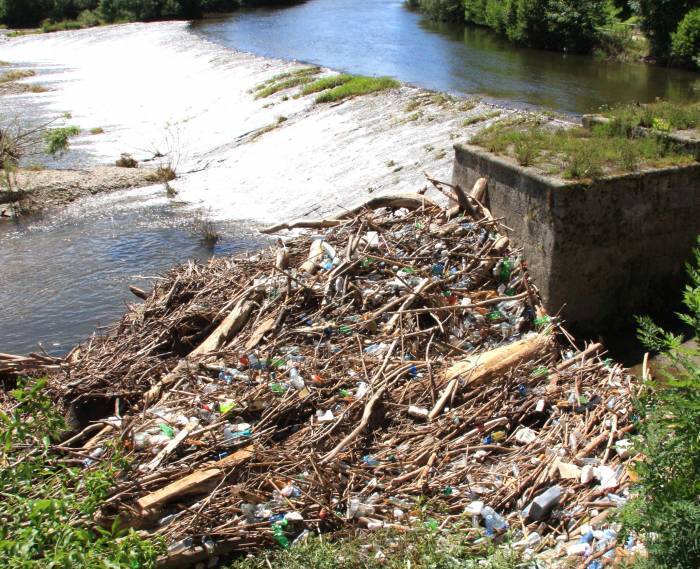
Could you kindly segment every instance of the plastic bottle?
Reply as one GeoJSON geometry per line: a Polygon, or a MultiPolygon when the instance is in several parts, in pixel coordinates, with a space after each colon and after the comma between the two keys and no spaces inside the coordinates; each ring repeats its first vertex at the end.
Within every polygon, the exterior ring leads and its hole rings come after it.
{"type": "Polygon", "coordinates": [[[168,554],[172,555],[180,553],[192,547],[194,542],[193,537],[188,537],[183,539],[168,546],[168,554]]]}
{"type": "Polygon", "coordinates": [[[497,513],[494,509],[489,506],[484,506],[481,510],[480,514],[484,522],[487,531],[492,533],[503,530],[507,527],[507,523],[505,519],[497,513]]]}
{"type": "Polygon", "coordinates": [[[300,375],[298,370],[296,367],[292,367],[289,371],[290,383],[295,389],[300,390],[305,387],[305,383],[303,379],[300,375]]]}
{"type": "Polygon", "coordinates": [[[562,494],[562,489],[560,485],[556,485],[535,497],[528,509],[529,517],[536,521],[540,521],[544,520],[555,506],[559,504],[559,500],[562,494]]]}
{"type": "Polygon", "coordinates": [[[374,456],[369,454],[362,457],[362,460],[366,465],[374,467],[374,466],[378,466],[380,463],[378,459],[374,456]]]}

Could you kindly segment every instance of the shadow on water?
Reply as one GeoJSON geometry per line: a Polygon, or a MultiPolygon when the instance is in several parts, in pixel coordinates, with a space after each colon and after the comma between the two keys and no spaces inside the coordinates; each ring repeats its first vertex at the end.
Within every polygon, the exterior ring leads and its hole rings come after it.
{"type": "Polygon", "coordinates": [[[543,106],[566,112],[581,113],[596,110],[601,106],[630,101],[650,101],[658,97],[674,100],[687,100],[700,97],[700,75],[686,71],[634,63],[607,62],[595,57],[522,48],[510,44],[486,29],[436,23],[406,9],[401,0],[312,0],[282,10],[267,8],[243,10],[220,19],[197,22],[192,25],[193,32],[220,45],[271,57],[299,60],[353,73],[393,76],[403,81],[436,90],[472,94],[477,93],[521,104],[543,106]]]}

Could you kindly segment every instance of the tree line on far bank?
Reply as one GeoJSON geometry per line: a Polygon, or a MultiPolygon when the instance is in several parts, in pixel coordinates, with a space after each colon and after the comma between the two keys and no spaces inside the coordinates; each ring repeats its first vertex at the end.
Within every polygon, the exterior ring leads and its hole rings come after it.
{"type": "Polygon", "coordinates": [[[166,19],[197,19],[207,12],[232,10],[244,5],[275,4],[292,4],[299,0],[0,0],[0,23],[14,28],[38,26],[46,21],[48,27],[52,23],[75,22],[77,27],[124,21],[144,21],[166,19]]]}
{"type": "Polygon", "coordinates": [[[537,48],[583,53],[598,51],[606,56],[622,59],[639,59],[647,55],[662,63],[700,70],[700,0],[406,0],[408,5],[418,9],[438,20],[448,20],[488,27],[514,43],[537,48]]]}

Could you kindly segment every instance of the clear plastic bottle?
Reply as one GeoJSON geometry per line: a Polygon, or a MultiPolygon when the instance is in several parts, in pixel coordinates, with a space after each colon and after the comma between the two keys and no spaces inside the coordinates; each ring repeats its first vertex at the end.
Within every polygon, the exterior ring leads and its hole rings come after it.
{"type": "Polygon", "coordinates": [[[489,506],[484,506],[480,513],[487,531],[492,533],[497,531],[501,531],[507,527],[507,523],[505,519],[497,513],[494,509],[489,506]]]}

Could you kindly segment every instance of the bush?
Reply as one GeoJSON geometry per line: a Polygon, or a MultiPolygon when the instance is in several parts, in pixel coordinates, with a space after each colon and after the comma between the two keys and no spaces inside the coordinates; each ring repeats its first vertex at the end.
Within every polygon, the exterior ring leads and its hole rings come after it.
{"type": "Polygon", "coordinates": [[[75,126],[59,127],[45,131],[46,152],[51,155],[61,156],[69,149],[69,138],[76,136],[80,134],[80,129],[75,126]]]}
{"type": "Polygon", "coordinates": [[[641,27],[649,39],[652,55],[663,61],[668,60],[671,54],[671,36],[688,12],[697,6],[697,0],[636,0],[635,4],[640,18],[641,27]]]}
{"type": "MultiPolygon", "coordinates": [[[[682,337],[663,330],[647,317],[639,318],[639,337],[643,344],[651,350],[663,353],[671,362],[658,381],[650,381],[638,404],[640,436],[636,444],[644,459],[635,466],[639,476],[638,495],[624,509],[621,517],[625,531],[636,531],[643,534],[651,562],[657,567],[688,568],[700,568],[700,349],[684,347],[682,337]]],[[[685,289],[683,296],[686,313],[679,315],[683,323],[691,329],[695,343],[700,337],[700,238],[694,252],[694,264],[686,266],[691,282],[685,289]]]]}
{"type": "Polygon", "coordinates": [[[466,0],[464,12],[466,21],[476,24],[487,26],[514,42],[533,47],[578,52],[589,52],[597,42],[599,28],[609,22],[611,13],[609,0],[466,0]]]}
{"type": "Polygon", "coordinates": [[[428,15],[435,20],[444,21],[464,21],[464,7],[463,0],[408,0],[407,4],[413,8],[417,8],[422,12],[428,15]]]}
{"type": "Polygon", "coordinates": [[[684,66],[700,68],[700,8],[697,8],[687,13],[678,26],[677,30],[671,35],[671,56],[675,61],[684,66]]]}
{"type": "Polygon", "coordinates": [[[40,381],[22,386],[4,396],[9,412],[0,412],[0,441],[3,445],[2,461],[13,466],[0,468],[0,488],[3,498],[0,502],[0,566],[33,568],[46,567],[154,567],[159,553],[163,551],[161,543],[144,541],[132,530],[121,530],[118,518],[109,528],[95,527],[93,517],[114,486],[118,470],[128,465],[116,451],[106,451],[109,458],[87,469],[65,466],[52,448],[58,434],[65,429],[64,421],[43,391],[44,383],[40,381]]]}

